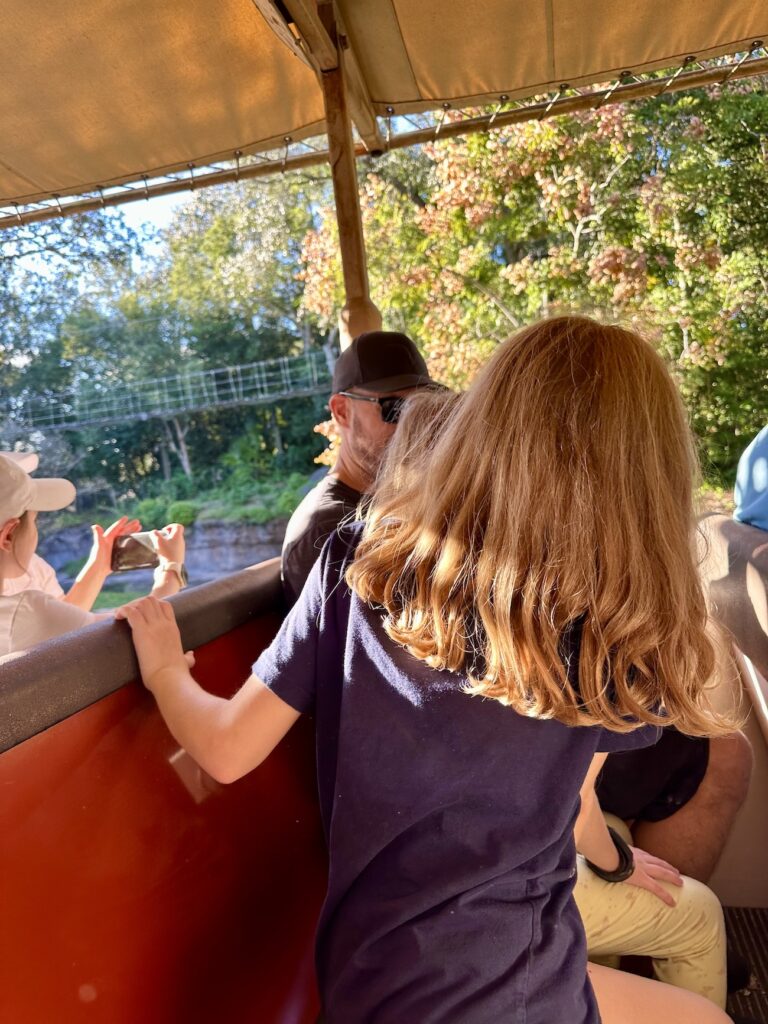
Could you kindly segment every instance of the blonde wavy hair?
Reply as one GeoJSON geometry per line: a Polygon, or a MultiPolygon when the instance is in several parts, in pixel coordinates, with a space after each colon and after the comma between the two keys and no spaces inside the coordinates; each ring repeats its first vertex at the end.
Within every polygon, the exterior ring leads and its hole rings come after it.
{"type": "Polygon", "coordinates": [[[672,725],[691,735],[713,735],[732,727],[711,712],[705,688],[714,670],[714,650],[706,632],[707,612],[695,559],[693,493],[698,464],[684,408],[661,358],[644,339],[632,331],[580,317],[557,317],[522,330],[499,347],[465,394],[437,417],[422,415],[421,428],[395,442],[366,517],[366,527],[346,579],[362,600],[382,608],[387,635],[430,666],[467,675],[467,692],[497,700],[528,716],[628,732],[641,723],[672,725]],[[560,651],[568,628],[581,630],[578,690],[569,681],[560,651]],[[409,444],[406,471],[398,469],[398,447],[409,444]]]}
{"type": "Polygon", "coordinates": [[[440,386],[422,388],[405,399],[400,415],[396,431],[389,444],[375,483],[374,493],[379,490],[389,491],[402,489],[410,484],[417,482],[421,464],[433,449],[451,410],[461,397],[459,393],[440,386]]]}

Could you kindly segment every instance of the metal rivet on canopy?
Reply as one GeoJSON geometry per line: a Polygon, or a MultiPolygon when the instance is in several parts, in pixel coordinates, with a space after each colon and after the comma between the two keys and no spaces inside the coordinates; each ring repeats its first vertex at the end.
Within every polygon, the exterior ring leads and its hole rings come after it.
{"type": "Polygon", "coordinates": [[[498,114],[509,101],[509,94],[500,94],[498,102],[491,116],[488,127],[490,128],[493,124],[498,114]]]}
{"type": "Polygon", "coordinates": [[[695,63],[696,59],[695,55],[688,55],[680,66],[663,84],[661,89],[656,94],[657,98],[663,95],[678,78],[685,71],[689,68],[691,64],[695,63]]]}
{"type": "Polygon", "coordinates": [[[243,154],[242,150],[237,149],[234,154],[236,166],[236,170],[235,181],[239,183],[240,177],[240,161],[243,154]]]}
{"type": "Polygon", "coordinates": [[[609,100],[617,88],[621,85],[627,84],[630,78],[634,77],[632,70],[623,70],[615,81],[611,85],[607,91],[593,107],[592,110],[598,110],[609,100]]]}
{"type": "Polygon", "coordinates": [[[553,97],[551,98],[546,107],[538,119],[541,120],[548,115],[555,104],[570,87],[567,82],[559,86],[557,91],[553,97]]]}
{"type": "Polygon", "coordinates": [[[446,117],[447,111],[451,108],[451,104],[447,101],[442,103],[442,107],[440,116],[436,124],[434,134],[435,138],[438,136],[446,117]]]}

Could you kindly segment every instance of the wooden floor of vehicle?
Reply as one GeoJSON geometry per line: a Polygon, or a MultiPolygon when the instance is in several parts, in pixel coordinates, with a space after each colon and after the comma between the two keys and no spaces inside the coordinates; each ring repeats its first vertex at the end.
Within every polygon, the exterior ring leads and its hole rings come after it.
{"type": "Polygon", "coordinates": [[[726,908],[725,913],[729,940],[729,944],[746,958],[751,965],[753,974],[752,982],[749,988],[729,997],[728,1010],[730,1014],[751,1019],[762,1024],[768,1024],[768,909],[742,908],[726,908]]]}

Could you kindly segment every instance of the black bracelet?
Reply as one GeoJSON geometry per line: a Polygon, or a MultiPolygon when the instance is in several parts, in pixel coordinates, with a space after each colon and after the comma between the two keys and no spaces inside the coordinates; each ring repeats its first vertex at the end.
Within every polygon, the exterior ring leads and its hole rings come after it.
{"type": "Polygon", "coordinates": [[[611,871],[604,870],[587,859],[586,862],[590,869],[599,877],[606,881],[616,883],[626,881],[632,874],[634,870],[634,858],[632,850],[621,835],[609,825],[608,831],[619,854],[619,865],[615,870],[611,871]]]}

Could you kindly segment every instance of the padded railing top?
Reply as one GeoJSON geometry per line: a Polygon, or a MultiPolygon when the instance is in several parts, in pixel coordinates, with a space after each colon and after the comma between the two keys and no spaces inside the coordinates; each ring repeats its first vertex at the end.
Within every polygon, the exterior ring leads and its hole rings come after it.
{"type": "Polygon", "coordinates": [[[713,514],[701,520],[703,547],[702,575],[706,585],[711,609],[716,619],[732,633],[735,641],[763,675],[768,677],[768,532],[735,521],[723,515],[713,514]]]}
{"type": "MultiPolygon", "coordinates": [[[[137,678],[138,667],[127,623],[105,621],[41,644],[0,666],[0,753],[90,705],[137,678]]],[[[254,617],[269,612],[281,612],[283,608],[278,559],[273,559],[218,580],[186,591],[171,599],[178,620],[185,649],[193,650],[230,631],[254,617]]]]}

